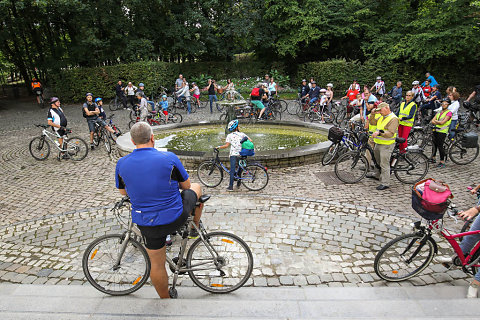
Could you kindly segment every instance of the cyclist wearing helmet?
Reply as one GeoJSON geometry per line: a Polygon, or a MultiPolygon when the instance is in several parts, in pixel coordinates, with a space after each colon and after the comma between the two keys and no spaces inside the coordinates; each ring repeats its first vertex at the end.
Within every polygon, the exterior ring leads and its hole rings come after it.
{"type": "Polygon", "coordinates": [[[162,111],[166,118],[165,123],[168,123],[168,102],[167,97],[166,95],[162,95],[162,100],[160,102],[160,107],[162,110],[162,111]]]}
{"type": "Polygon", "coordinates": [[[374,94],[377,96],[383,96],[385,93],[385,84],[381,77],[379,76],[378,76],[375,83],[370,89],[370,91],[373,91],[375,88],[374,94]]]}
{"type": "Polygon", "coordinates": [[[95,130],[95,124],[97,123],[108,131],[118,136],[113,129],[108,126],[103,120],[99,118],[100,111],[97,105],[93,101],[93,93],[86,93],[86,101],[82,107],[83,116],[86,118],[90,133],[90,139],[91,149],[94,149],[93,138],[95,130]]]}
{"type": "Polygon", "coordinates": [[[331,111],[331,102],[333,98],[334,93],[333,92],[333,84],[328,82],[326,91],[327,90],[325,94],[327,98],[327,103],[329,106],[329,111],[331,111]]]}
{"type": "Polygon", "coordinates": [[[60,106],[60,100],[56,97],[52,97],[50,101],[51,106],[48,112],[47,119],[47,124],[53,128],[56,131],[60,137],[58,141],[60,146],[64,145],[63,144],[63,137],[65,134],[65,129],[67,125],[67,120],[60,106]]]}
{"type": "Polygon", "coordinates": [[[139,93],[140,93],[142,97],[147,98],[145,94],[145,85],[143,83],[139,83],[139,86],[137,90],[136,89],[136,94],[139,93]]]}
{"type": "Polygon", "coordinates": [[[357,81],[357,79],[353,79],[353,83],[351,84],[347,90],[348,93],[349,90],[361,92],[360,91],[361,88],[360,85],[357,81]]]}
{"type": "Polygon", "coordinates": [[[416,102],[418,106],[419,105],[425,100],[425,96],[422,88],[420,87],[419,83],[420,82],[416,80],[412,82],[413,89],[412,87],[411,91],[413,92],[414,98],[413,97],[415,104],[416,102]]]}
{"type": "MultiPolygon", "coordinates": [[[[247,135],[239,131],[238,124],[239,124],[238,120],[233,120],[229,122],[228,127],[229,134],[227,135],[225,144],[216,148],[221,149],[230,147],[230,179],[229,186],[226,191],[233,191],[233,185],[234,181],[235,171],[240,155],[242,139],[246,138],[251,141],[252,141],[247,135]]],[[[237,187],[241,186],[241,180],[237,180],[237,187]]],[[[241,174],[239,171],[239,175],[241,174]]]]}
{"type": "Polygon", "coordinates": [[[100,118],[105,121],[107,120],[107,116],[104,109],[103,108],[103,101],[101,97],[97,97],[95,100],[95,104],[96,104],[100,112],[99,115],[100,118]]]}

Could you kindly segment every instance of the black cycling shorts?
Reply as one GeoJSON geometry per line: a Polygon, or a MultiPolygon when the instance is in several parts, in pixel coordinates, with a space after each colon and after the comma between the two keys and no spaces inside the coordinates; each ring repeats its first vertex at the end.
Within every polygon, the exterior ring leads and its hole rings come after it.
{"type": "Polygon", "coordinates": [[[166,225],[150,226],[138,226],[143,236],[146,248],[152,250],[157,250],[162,248],[165,246],[166,240],[167,235],[171,234],[176,231],[184,225],[188,217],[193,211],[195,208],[197,200],[197,195],[192,189],[182,190],[181,194],[183,205],[183,209],[182,213],[176,220],[171,223],[166,225]]]}

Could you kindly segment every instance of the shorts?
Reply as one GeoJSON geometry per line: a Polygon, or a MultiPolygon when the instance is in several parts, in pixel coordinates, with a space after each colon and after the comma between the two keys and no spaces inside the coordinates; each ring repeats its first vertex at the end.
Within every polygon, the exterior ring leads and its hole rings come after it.
{"type": "Polygon", "coordinates": [[[140,230],[142,234],[145,244],[145,248],[152,250],[157,250],[162,248],[165,246],[166,240],[167,235],[171,234],[176,231],[184,225],[188,217],[192,212],[195,208],[197,201],[197,195],[192,189],[182,190],[181,194],[183,206],[183,210],[181,215],[174,221],[170,224],[154,226],[137,226],[140,230]]]}
{"type": "Polygon", "coordinates": [[[194,96],[197,100],[198,99],[200,98],[200,94],[196,95],[198,94],[193,94],[193,98],[194,96]]]}
{"type": "Polygon", "coordinates": [[[261,101],[259,100],[251,100],[251,103],[257,108],[261,110],[265,108],[265,107],[261,101]]]}
{"type": "Polygon", "coordinates": [[[96,119],[87,119],[88,126],[89,128],[89,132],[94,132],[95,130],[95,123],[97,123],[101,126],[103,127],[107,125],[106,124],[105,121],[104,121],[99,118],[94,118],[96,119]]]}
{"type": "Polygon", "coordinates": [[[36,95],[41,95],[43,91],[41,88],[36,88],[34,91],[36,95]]]}
{"type": "Polygon", "coordinates": [[[54,129],[58,135],[60,135],[62,137],[66,134],[66,130],[63,128],[54,128],[54,129]]]}
{"type": "Polygon", "coordinates": [[[168,114],[168,110],[163,110],[163,112],[162,110],[163,114],[167,116],[168,114]]]}

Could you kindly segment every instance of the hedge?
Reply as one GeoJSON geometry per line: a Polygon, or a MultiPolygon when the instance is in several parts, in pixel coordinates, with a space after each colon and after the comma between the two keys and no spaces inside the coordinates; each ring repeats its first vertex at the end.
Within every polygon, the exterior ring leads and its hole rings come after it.
{"type": "MultiPolygon", "coordinates": [[[[217,79],[256,77],[275,69],[281,74],[285,74],[287,69],[280,63],[268,65],[258,61],[246,61],[233,62],[194,62],[190,63],[140,62],[103,67],[66,69],[52,76],[48,84],[51,94],[61,97],[63,101],[78,102],[83,101],[87,92],[91,92],[96,96],[111,98],[115,95],[114,88],[119,79],[125,82],[131,81],[136,85],[142,81],[146,86],[147,94],[161,85],[168,88],[173,87],[175,80],[181,72],[187,79],[198,78],[203,75],[207,75],[217,79]]],[[[455,85],[463,95],[468,95],[476,84],[480,84],[480,66],[459,66],[454,63],[448,66],[437,66],[424,69],[403,64],[386,63],[374,60],[369,60],[363,63],[356,61],[348,61],[344,59],[334,59],[325,61],[303,63],[299,65],[289,65],[291,83],[291,87],[295,88],[299,87],[302,78],[314,77],[316,81],[321,87],[325,87],[327,83],[332,82],[337,96],[341,95],[355,77],[361,85],[366,84],[372,86],[377,76],[382,76],[389,91],[400,79],[404,84],[404,88],[410,88],[413,80],[425,80],[425,71],[429,71],[442,86],[442,93],[448,85],[455,85]]]]}

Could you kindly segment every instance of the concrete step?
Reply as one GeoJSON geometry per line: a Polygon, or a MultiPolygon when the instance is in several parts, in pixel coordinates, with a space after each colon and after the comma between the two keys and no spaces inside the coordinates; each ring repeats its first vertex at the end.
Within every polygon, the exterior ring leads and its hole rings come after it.
{"type": "Polygon", "coordinates": [[[106,296],[89,286],[16,285],[4,283],[0,285],[0,319],[38,319],[42,320],[67,319],[145,319],[174,318],[179,320],[188,319],[363,319],[417,319],[424,318],[447,319],[479,319],[480,309],[480,299],[465,299],[466,288],[449,286],[407,287],[348,288],[318,287],[242,288],[233,293],[222,295],[213,295],[194,287],[178,287],[179,300],[160,300],[152,287],[148,286],[129,296],[117,297],[106,296]]]}

